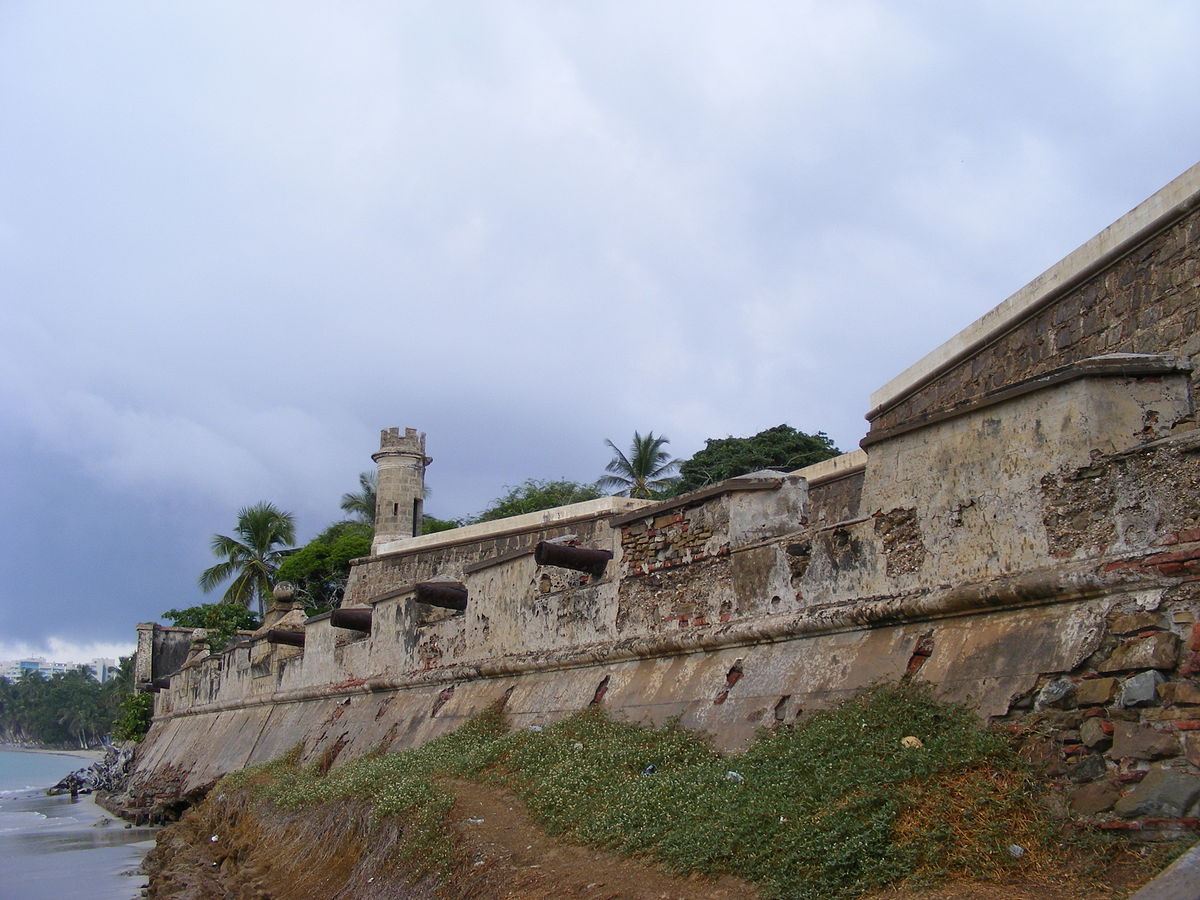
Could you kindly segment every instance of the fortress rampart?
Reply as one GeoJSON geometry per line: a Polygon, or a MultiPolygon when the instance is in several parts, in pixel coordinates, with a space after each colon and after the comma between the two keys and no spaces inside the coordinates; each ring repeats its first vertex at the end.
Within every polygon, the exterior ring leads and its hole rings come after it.
{"type": "MultiPolygon", "coordinates": [[[[197,643],[157,697],[155,723],[138,755],[133,790],[148,802],[202,789],[220,775],[300,746],[302,759],[333,765],[372,750],[414,747],[500,700],[516,725],[542,724],[599,702],[621,717],[658,724],[674,716],[727,749],[880,679],[920,678],[996,722],[1039,730],[1027,747],[1064,786],[1077,812],[1184,816],[1200,797],[1200,441],[1195,418],[1195,357],[1200,351],[1200,169],[1198,165],[874,396],[865,449],[793,473],[759,472],[662,503],[610,498],[421,537],[383,535],[352,571],[344,606],[361,612],[310,617],[279,601],[259,633],[221,653],[197,643]],[[582,556],[565,547],[603,552],[584,569],[548,562],[582,556]]],[[[398,530],[420,507],[395,501],[398,530]]],[[[405,497],[419,500],[420,485],[404,482],[405,497]]]]}

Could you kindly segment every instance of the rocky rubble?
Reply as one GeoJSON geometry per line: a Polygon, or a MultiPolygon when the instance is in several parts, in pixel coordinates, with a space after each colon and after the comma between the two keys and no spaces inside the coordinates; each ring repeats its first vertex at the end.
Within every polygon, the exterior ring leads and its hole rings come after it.
{"type": "Polygon", "coordinates": [[[124,790],[129,766],[133,756],[133,746],[108,746],[104,759],[70,773],[47,791],[48,795],[57,795],[69,793],[73,796],[80,793],[87,794],[100,790],[115,793],[124,790]]]}
{"type": "Polygon", "coordinates": [[[1140,832],[1144,837],[1169,837],[1200,830],[1200,685],[1195,677],[1200,670],[1200,626],[1195,613],[1196,592],[1189,585],[1182,602],[1166,603],[1153,610],[1113,610],[1097,652],[1073,673],[1045,676],[1039,688],[1022,701],[1018,699],[1009,718],[1010,728],[1024,736],[1023,754],[1045,772],[1061,792],[1066,809],[1099,829],[1140,832]]]}

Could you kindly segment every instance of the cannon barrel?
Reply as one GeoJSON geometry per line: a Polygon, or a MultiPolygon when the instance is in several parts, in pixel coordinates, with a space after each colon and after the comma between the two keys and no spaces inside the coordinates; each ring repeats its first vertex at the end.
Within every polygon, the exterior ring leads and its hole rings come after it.
{"type": "Polygon", "coordinates": [[[415,585],[415,601],[439,607],[460,611],[465,610],[467,604],[468,592],[465,586],[457,582],[423,582],[415,585]]]}
{"type": "Polygon", "coordinates": [[[170,678],[157,678],[152,681],[152,687],[155,692],[162,690],[169,689],[170,685],[170,678]]]}
{"type": "Polygon", "coordinates": [[[352,608],[337,608],[332,611],[330,619],[331,625],[335,627],[367,632],[371,632],[372,614],[372,609],[350,607],[352,608]]]}
{"type": "Polygon", "coordinates": [[[566,568],[587,573],[597,578],[604,574],[607,563],[613,556],[612,551],[569,546],[564,544],[541,540],[536,546],[534,556],[536,565],[546,565],[566,568]]]}
{"type": "Polygon", "coordinates": [[[305,633],[302,631],[295,631],[276,629],[269,629],[266,634],[266,638],[268,642],[299,647],[303,647],[305,643],[305,633]]]}

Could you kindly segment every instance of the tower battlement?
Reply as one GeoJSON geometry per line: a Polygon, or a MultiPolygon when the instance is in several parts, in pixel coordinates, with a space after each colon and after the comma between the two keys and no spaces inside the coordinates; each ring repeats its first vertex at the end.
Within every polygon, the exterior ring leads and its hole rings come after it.
{"type": "Polygon", "coordinates": [[[380,450],[371,456],[377,466],[377,485],[374,548],[389,541],[420,535],[422,525],[425,469],[433,460],[425,455],[425,434],[414,428],[389,427],[380,431],[380,450]]]}

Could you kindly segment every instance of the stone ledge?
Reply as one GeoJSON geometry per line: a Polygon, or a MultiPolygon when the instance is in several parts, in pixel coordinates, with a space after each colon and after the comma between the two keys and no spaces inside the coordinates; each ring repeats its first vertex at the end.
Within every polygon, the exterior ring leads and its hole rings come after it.
{"type": "Polygon", "coordinates": [[[1087,378],[1118,377],[1151,377],[1174,374],[1187,374],[1193,369],[1189,364],[1170,355],[1144,354],[1108,354],[1087,359],[1011,384],[950,409],[936,412],[893,427],[871,432],[860,441],[864,448],[904,434],[1064,383],[1087,378]]]}
{"type": "Polygon", "coordinates": [[[1198,163],[1019,290],[952,338],[901,373],[871,395],[867,419],[872,420],[943,373],[996,339],[1045,306],[1127,254],[1200,204],[1200,167],[1198,163]]]}
{"type": "Polygon", "coordinates": [[[612,496],[600,498],[537,512],[469,525],[432,534],[386,542],[376,548],[371,556],[353,560],[355,564],[378,558],[473,542],[554,527],[580,521],[606,517],[653,505],[651,501],[612,496]]]}

